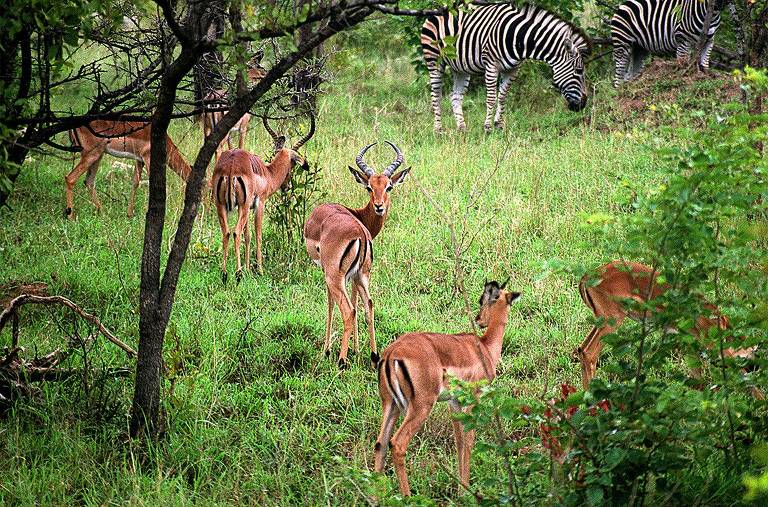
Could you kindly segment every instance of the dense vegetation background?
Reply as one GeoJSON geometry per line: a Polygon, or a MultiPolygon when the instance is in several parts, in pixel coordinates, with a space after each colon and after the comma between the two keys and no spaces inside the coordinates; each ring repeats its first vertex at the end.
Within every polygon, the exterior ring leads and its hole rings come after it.
{"type": "MultiPolygon", "coordinates": [[[[738,82],[728,73],[695,74],[667,63],[653,65],[640,80],[616,91],[611,88],[609,58],[589,64],[590,106],[581,113],[569,113],[541,67],[526,63],[509,96],[506,131],[482,134],[485,92],[475,88],[464,101],[469,132],[457,133],[446,114],[446,134],[434,135],[425,77],[412,66],[413,48],[402,23],[379,18],[334,41],[326,68],[331,76],[318,100],[318,132],[303,151],[320,170],[317,183],[295,191],[312,202],[331,201],[361,207],[368,197],[346,170],[362,145],[389,139],[402,148],[412,175],[392,193],[391,216],[377,241],[372,286],[380,348],[406,331],[467,332],[463,298],[456,282],[456,248],[445,219],[456,226],[462,280],[473,305],[485,279],[512,278],[508,285],[524,295],[512,310],[495,388],[500,395],[533,406],[561,396],[561,384],[579,385],[579,368],[570,355],[592,325],[576,288],[578,267],[596,267],[620,252],[615,245],[628,241],[627,252],[640,251],[632,224],[644,196],[668,188],[678,160],[696,159],[686,150],[705,145],[713,121],[733,115],[742,96],[738,82]]],[[[380,414],[375,372],[368,366],[368,350],[352,356],[353,367],[343,372],[320,354],[326,316],[323,275],[306,257],[299,234],[286,235],[280,195],[268,204],[265,232],[265,275],[245,277],[239,285],[222,286],[219,270],[221,237],[215,214],[206,201],[195,227],[165,342],[163,437],[158,443],[125,440],[132,379],[100,376],[49,384],[11,408],[0,424],[0,501],[7,503],[157,504],[216,503],[298,504],[352,504],[384,502],[398,491],[391,471],[383,478],[370,473],[380,414]]],[[[65,295],[95,314],[122,339],[134,345],[138,342],[139,269],[144,222],[125,218],[131,170],[105,156],[97,182],[105,210],[97,214],[81,184],[75,198],[77,221],[63,219],[63,177],[74,166],[69,156],[31,156],[26,161],[7,209],[0,212],[0,298],[4,303],[24,288],[65,295]]],[[[440,405],[409,448],[410,479],[419,503],[474,503],[456,483],[453,439],[447,408],[440,405]]],[[[759,454],[741,453],[739,475],[718,458],[685,476],[691,481],[652,501],[723,504],[745,501],[741,472],[759,473],[759,454]]],[[[30,354],[49,351],[92,334],[55,309],[25,309],[21,316],[21,342],[30,354]]],[[[556,491],[558,479],[580,488],[584,478],[545,472],[557,459],[524,467],[532,499],[556,503],[575,500],[556,491]]],[[[500,489],[494,481],[504,477],[504,453],[492,448],[473,454],[472,478],[483,498],[495,499],[500,489]]],[[[757,449],[765,439],[765,404],[744,401],[740,450],[757,449]]],[[[538,423],[507,417],[500,424],[511,441],[523,441],[543,455],[538,423]]],[[[69,361],[75,368],[90,360],[112,367],[132,364],[96,340],[69,361]]],[[[169,131],[183,153],[193,157],[201,142],[200,126],[189,120],[177,120],[169,131]]],[[[165,238],[171,237],[183,203],[183,184],[171,174],[165,238]]],[[[664,379],[691,367],[673,351],[652,375],[664,379]]],[[[252,128],[246,147],[262,156],[270,155],[270,140],[262,128],[252,128]]],[[[757,205],[750,249],[764,256],[764,216],[757,205]]],[[[378,169],[390,161],[391,152],[379,146],[367,157],[378,169]]],[[[481,426],[479,441],[498,442],[495,425],[481,426]]],[[[765,321],[751,324],[753,339],[765,339],[765,321]]],[[[647,495],[668,490],[661,480],[649,483],[647,495]]],[[[137,210],[146,209],[147,189],[141,185],[137,210]]],[[[598,505],[605,498],[593,491],[585,497],[598,505]]],[[[717,448],[718,433],[700,436],[717,448]]],[[[83,97],[62,95],[53,100],[78,102],[83,97]]],[[[518,447],[514,459],[521,460],[531,449],[518,447]]]]}

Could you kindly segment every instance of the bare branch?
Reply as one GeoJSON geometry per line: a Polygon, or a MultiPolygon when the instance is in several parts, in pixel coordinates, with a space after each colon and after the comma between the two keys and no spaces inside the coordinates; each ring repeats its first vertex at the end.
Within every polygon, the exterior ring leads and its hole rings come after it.
{"type": "Polygon", "coordinates": [[[20,307],[26,304],[53,305],[61,305],[70,309],[84,319],[96,326],[104,337],[123,350],[131,357],[136,357],[136,351],[132,348],[120,340],[110,331],[105,327],[97,317],[87,312],[68,299],[62,296],[41,296],[26,294],[22,294],[12,300],[4,310],[0,314],[0,332],[20,307]]]}

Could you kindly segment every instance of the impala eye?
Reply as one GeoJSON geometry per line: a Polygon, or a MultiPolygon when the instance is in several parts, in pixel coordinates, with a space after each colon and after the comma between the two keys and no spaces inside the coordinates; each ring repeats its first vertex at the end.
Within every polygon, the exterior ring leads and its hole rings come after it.
{"type": "Polygon", "coordinates": [[[385,190],[386,192],[390,192],[391,191],[393,187],[390,185],[388,185],[385,190]]]}
{"type": "Polygon", "coordinates": [[[367,186],[366,189],[370,194],[372,192],[372,188],[369,186],[367,186]]]}

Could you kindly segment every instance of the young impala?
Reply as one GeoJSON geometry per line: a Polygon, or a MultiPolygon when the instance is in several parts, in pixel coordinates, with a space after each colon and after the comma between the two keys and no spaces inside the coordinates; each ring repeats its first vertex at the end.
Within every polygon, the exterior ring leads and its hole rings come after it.
{"type": "MultiPolygon", "coordinates": [[[[480,338],[474,334],[461,334],[449,335],[424,332],[404,334],[384,350],[378,363],[378,380],[383,412],[381,426],[374,450],[376,472],[383,472],[387,449],[391,447],[394,465],[402,495],[411,495],[405,465],[405,454],[410,440],[428,418],[437,401],[448,401],[452,412],[462,411],[460,405],[448,395],[449,376],[465,381],[474,382],[484,379],[493,380],[502,349],[503,337],[508,320],[510,304],[520,297],[519,293],[505,291],[505,285],[492,281],[485,284],[480,300],[480,311],[476,319],[477,324],[487,330],[480,338]],[[393,427],[402,411],[404,420],[392,438],[393,427]]],[[[460,421],[452,420],[458,455],[459,479],[468,488],[470,459],[475,437],[474,430],[465,432],[460,421]]]]}
{"type": "Polygon", "coordinates": [[[340,366],[346,366],[349,338],[352,334],[355,351],[359,350],[356,316],[358,293],[362,299],[366,314],[372,355],[376,352],[375,334],[373,320],[373,304],[369,292],[370,269],[373,258],[372,240],[382,229],[390,208],[390,193],[393,188],[403,183],[411,168],[392,174],[404,161],[402,153],[395,145],[387,141],[396,153],[396,159],[380,174],[376,174],[363,160],[366,151],[376,143],[371,144],[362,149],[356,158],[356,163],[360,170],[348,167],[356,181],[367,189],[371,198],[365,207],[356,210],[337,204],[324,204],[317,207],[308,216],[304,228],[304,235],[307,251],[311,259],[324,270],[327,293],[327,314],[324,350],[328,355],[331,345],[331,327],[333,318],[334,304],[338,305],[342,315],[344,327],[338,361],[340,366]],[[347,296],[346,285],[352,282],[352,299],[347,296]]]}
{"type": "MultiPolygon", "coordinates": [[[[215,163],[224,151],[224,141],[226,141],[227,149],[232,149],[231,132],[238,132],[238,148],[243,149],[251,117],[250,113],[246,113],[234,126],[217,148],[214,154],[215,163]]],[[[248,64],[247,76],[250,84],[254,84],[266,75],[266,70],[259,64],[264,52],[259,52],[248,64]]],[[[203,114],[202,118],[203,138],[207,138],[227,111],[211,111],[203,114]]],[[[227,104],[228,96],[226,90],[216,90],[208,93],[203,99],[204,104],[209,106],[220,107],[227,104]]]]}
{"type": "MultiPolygon", "coordinates": [[[[589,274],[584,276],[579,283],[579,290],[582,299],[600,322],[594,326],[574,353],[581,363],[583,388],[586,390],[596,371],[596,365],[602,348],[601,337],[615,332],[627,317],[636,320],[642,320],[643,315],[626,309],[623,302],[630,299],[640,303],[654,300],[663,294],[669,287],[665,284],[657,283],[659,272],[648,266],[639,263],[620,260],[611,262],[602,266],[596,270],[597,278],[589,274]]],[[[697,337],[705,336],[710,328],[729,329],[730,325],[727,317],[721,314],[716,306],[705,302],[703,306],[712,316],[699,315],[690,332],[697,337]]],[[[745,349],[726,348],[723,353],[727,357],[753,357],[756,347],[745,349]]],[[[753,390],[755,396],[761,397],[761,393],[753,390]]],[[[695,370],[695,377],[700,374],[695,370]]]]}
{"type": "MultiPolygon", "coordinates": [[[[96,193],[95,178],[101,160],[105,153],[121,158],[128,158],[136,161],[127,215],[132,218],[135,202],[136,192],[140,181],[143,168],[150,168],[150,149],[151,125],[146,123],[122,121],[94,120],[87,125],[68,131],[72,144],[82,148],[79,161],[72,171],[65,177],[66,203],[65,216],[73,219],[73,188],[80,176],[87,171],[85,183],[90,192],[91,198],[98,211],[102,208],[96,193]]],[[[169,136],[166,135],[167,163],[185,182],[188,178],[191,168],[169,136]]]]}
{"type": "Polygon", "coordinates": [[[212,191],[222,233],[223,243],[222,280],[225,284],[227,280],[227,261],[230,231],[227,221],[227,214],[238,207],[238,217],[234,232],[235,252],[237,259],[236,281],[240,280],[242,272],[240,253],[241,239],[245,238],[245,269],[250,272],[250,232],[248,224],[249,209],[255,209],[254,225],[256,237],[257,266],[259,274],[263,274],[263,263],[261,245],[264,207],[267,199],[280,188],[286,189],[289,185],[291,169],[297,164],[307,168],[307,161],[296,152],[302,146],[311,138],[315,130],[315,116],[311,114],[309,132],[290,149],[283,147],[286,141],[285,136],[278,136],[269,126],[266,116],[263,121],[274,142],[274,156],[270,164],[266,164],[258,157],[244,150],[237,149],[224,152],[215,167],[212,178],[212,191]]]}

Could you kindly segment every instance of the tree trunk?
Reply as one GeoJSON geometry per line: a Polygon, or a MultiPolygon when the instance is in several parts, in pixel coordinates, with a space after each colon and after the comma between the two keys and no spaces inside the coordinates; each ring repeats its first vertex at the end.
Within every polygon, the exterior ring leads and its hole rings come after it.
{"type": "Polygon", "coordinates": [[[151,438],[157,438],[162,356],[164,335],[170,313],[164,311],[160,287],[160,272],[162,241],[166,207],[166,138],[178,86],[183,77],[191,70],[200,55],[185,46],[180,55],[167,69],[160,85],[157,107],[151,123],[151,158],[149,172],[149,201],[145,224],[144,246],[141,266],[139,340],[135,390],[130,428],[130,435],[135,436],[142,432],[151,438]]]}

